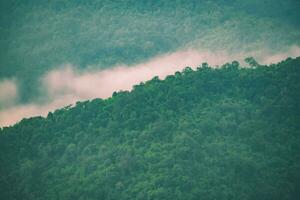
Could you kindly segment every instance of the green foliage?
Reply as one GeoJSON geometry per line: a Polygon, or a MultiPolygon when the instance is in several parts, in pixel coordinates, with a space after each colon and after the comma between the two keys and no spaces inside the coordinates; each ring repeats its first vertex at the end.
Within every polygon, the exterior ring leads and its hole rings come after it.
{"type": "Polygon", "coordinates": [[[40,78],[48,71],[66,63],[71,63],[78,69],[90,67],[104,68],[121,64],[129,65],[142,62],[155,56],[174,51],[189,46],[196,48],[213,50],[217,49],[226,50],[230,55],[230,51],[240,52],[255,51],[263,48],[282,51],[292,45],[300,45],[299,41],[299,3],[294,0],[178,0],[74,0],[53,0],[49,1],[43,0],[0,0],[0,79],[11,78],[16,78],[20,87],[20,102],[32,102],[38,96],[43,96],[39,83],[40,78]]]}
{"type": "Polygon", "coordinates": [[[252,57],[247,57],[245,60],[245,62],[249,64],[251,67],[255,67],[259,66],[259,63],[252,57]]]}
{"type": "Polygon", "coordinates": [[[123,91],[114,93],[113,97],[104,100],[100,99],[77,103],[74,107],[69,106],[49,114],[47,118],[37,117],[23,120],[14,126],[3,128],[0,133],[0,199],[8,199],[117,199],[227,199],[267,199],[294,200],[299,199],[300,177],[300,84],[299,80],[300,70],[300,58],[286,60],[275,65],[250,68],[239,67],[239,63],[226,64],[219,68],[211,68],[205,63],[195,71],[189,68],[161,80],[157,77],[133,88],[132,92],[123,91]]]}

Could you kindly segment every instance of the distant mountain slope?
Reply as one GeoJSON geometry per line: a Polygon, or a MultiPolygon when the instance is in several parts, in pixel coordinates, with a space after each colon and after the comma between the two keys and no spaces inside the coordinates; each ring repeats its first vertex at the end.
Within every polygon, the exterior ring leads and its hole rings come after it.
{"type": "Polygon", "coordinates": [[[112,1],[108,0],[50,0],[0,0],[0,57],[0,80],[5,79],[16,78],[20,89],[19,99],[20,103],[38,101],[37,96],[44,95],[39,82],[40,77],[50,70],[69,62],[80,69],[92,67],[98,68],[105,68],[120,64],[132,65],[169,52],[174,52],[183,48],[192,46],[201,50],[206,49],[211,50],[220,49],[229,53],[233,51],[244,52],[262,50],[270,50],[277,52],[284,51],[294,45],[300,46],[299,1],[293,0],[178,0],[157,0],[153,1],[123,0],[112,1]]]}
{"type": "Polygon", "coordinates": [[[163,80],[156,78],[136,86],[132,92],[117,92],[110,98],[105,100],[99,99],[78,103],[73,107],[67,107],[48,114],[47,118],[36,117],[24,120],[12,127],[2,129],[0,133],[0,199],[167,199],[253,199],[257,200],[276,199],[299,199],[300,177],[300,58],[286,60],[272,66],[261,66],[253,62],[251,68],[241,68],[237,62],[225,65],[217,69],[211,68],[204,64],[195,71],[189,68],[163,80]]]}

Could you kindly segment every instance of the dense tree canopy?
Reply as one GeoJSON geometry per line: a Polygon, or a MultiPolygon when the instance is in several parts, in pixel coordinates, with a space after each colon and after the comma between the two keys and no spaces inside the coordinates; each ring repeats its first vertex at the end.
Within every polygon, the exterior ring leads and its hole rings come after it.
{"type": "Polygon", "coordinates": [[[69,106],[48,114],[47,118],[37,117],[26,119],[11,127],[2,128],[0,134],[0,199],[111,199],[150,199],[207,199],[263,199],[299,199],[300,177],[300,58],[290,59],[269,66],[253,65],[249,67],[241,67],[237,61],[212,69],[206,63],[194,70],[188,68],[162,80],[157,77],[135,86],[132,92],[124,91],[116,92],[110,99],[96,99],[84,102],[79,102],[74,106],[69,106]]]}
{"type": "Polygon", "coordinates": [[[296,0],[143,0],[36,0],[0,0],[0,57],[0,80],[16,78],[20,93],[18,101],[22,103],[30,103],[45,95],[43,90],[39,88],[41,76],[45,75],[49,70],[58,68],[66,63],[71,63],[79,70],[86,69],[92,67],[99,69],[108,68],[120,64],[131,65],[143,62],[157,56],[189,47],[204,50],[226,50],[227,54],[263,50],[273,51],[276,53],[285,51],[294,45],[300,46],[300,3],[296,0]]]}

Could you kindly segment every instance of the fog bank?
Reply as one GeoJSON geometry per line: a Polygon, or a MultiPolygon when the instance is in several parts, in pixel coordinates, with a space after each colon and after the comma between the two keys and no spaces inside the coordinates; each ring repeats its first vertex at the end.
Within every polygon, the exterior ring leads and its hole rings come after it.
{"type": "Polygon", "coordinates": [[[14,124],[24,118],[35,116],[46,116],[48,112],[62,107],[66,105],[73,104],[78,101],[96,98],[106,98],[111,96],[114,91],[125,90],[131,90],[132,86],[144,81],[149,80],[155,76],[159,76],[162,80],[168,75],[173,74],[177,71],[180,71],[187,66],[195,68],[205,61],[211,66],[221,65],[234,60],[242,62],[245,57],[252,56],[256,58],[260,63],[265,64],[275,63],[288,57],[296,57],[300,55],[300,47],[294,46],[284,53],[271,54],[265,50],[254,52],[231,55],[224,51],[213,52],[190,49],[179,51],[172,53],[159,56],[142,63],[131,66],[119,65],[103,70],[95,70],[77,71],[75,66],[68,64],[62,65],[44,75],[41,79],[41,88],[46,91],[47,96],[49,100],[47,103],[39,104],[35,103],[22,105],[13,105],[17,96],[17,88],[15,82],[7,80],[0,82],[0,104],[6,107],[0,110],[0,126],[6,126],[14,124]]]}

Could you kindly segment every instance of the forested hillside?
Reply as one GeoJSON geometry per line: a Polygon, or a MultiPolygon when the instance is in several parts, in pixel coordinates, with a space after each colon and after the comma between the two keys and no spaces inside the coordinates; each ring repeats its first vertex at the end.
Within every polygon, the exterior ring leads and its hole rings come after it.
{"type": "Polygon", "coordinates": [[[132,199],[148,200],[161,199],[202,199],[209,200],[216,199],[295,200],[300,198],[300,66],[300,58],[290,58],[277,64],[263,67],[248,58],[251,67],[241,67],[237,61],[213,69],[205,64],[194,70],[188,68],[162,80],[156,77],[151,80],[136,86],[131,92],[125,91],[116,92],[110,99],[96,99],[84,102],[79,102],[74,106],[69,106],[48,114],[47,118],[38,117],[26,119],[11,127],[2,128],[0,134],[0,199],[6,200],[15,199],[61,199],[68,200],[105,199],[109,200],[132,199]]]}
{"type": "Polygon", "coordinates": [[[78,69],[94,68],[98,69],[109,68],[118,64],[133,65],[163,54],[174,52],[186,47],[191,47],[202,50],[225,50],[228,54],[266,50],[275,53],[286,52],[293,45],[300,46],[300,25],[299,18],[300,2],[295,0],[145,0],[48,0],[0,0],[0,57],[0,80],[16,78],[19,89],[18,103],[29,103],[43,99],[45,90],[39,88],[39,79],[51,69],[56,69],[66,63],[71,63],[78,69]]]}

